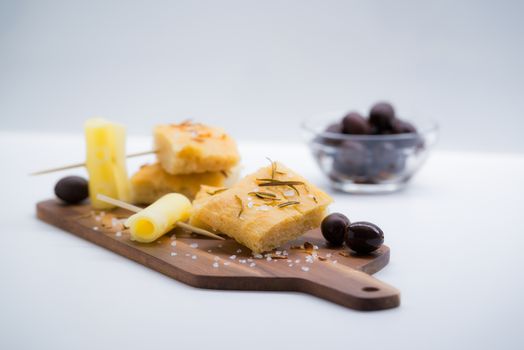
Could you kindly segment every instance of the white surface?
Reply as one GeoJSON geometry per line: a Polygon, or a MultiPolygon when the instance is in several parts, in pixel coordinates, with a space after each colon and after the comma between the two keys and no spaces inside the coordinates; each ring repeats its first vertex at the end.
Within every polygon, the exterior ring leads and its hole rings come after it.
{"type": "Polygon", "coordinates": [[[192,118],[224,126],[237,138],[265,140],[268,133],[274,139],[299,141],[294,127],[304,118],[334,110],[357,109],[365,113],[376,100],[387,99],[394,103],[401,115],[410,118],[433,118],[440,121],[444,131],[440,147],[451,149],[524,152],[522,101],[524,74],[524,20],[524,2],[519,0],[478,1],[474,0],[391,1],[371,0],[324,0],[320,1],[280,0],[249,1],[241,0],[202,1],[54,0],[2,0],[0,9],[0,128],[75,132],[86,117],[101,115],[124,122],[135,133],[147,134],[152,122],[192,118]]]}
{"type": "MultiPolygon", "coordinates": [[[[402,306],[392,310],[366,313],[353,311],[314,297],[295,293],[213,291],[189,287],[35,219],[35,202],[51,197],[55,179],[78,171],[30,178],[26,174],[30,171],[82,159],[83,145],[79,136],[0,133],[0,158],[4,163],[0,175],[4,199],[0,219],[0,349],[142,349],[155,348],[266,349],[271,348],[288,349],[371,348],[396,349],[523,349],[522,329],[524,308],[523,294],[524,238],[522,226],[524,156],[474,153],[435,153],[407,190],[397,194],[377,196],[355,196],[332,193],[336,200],[331,210],[344,212],[353,220],[370,220],[383,228],[392,253],[390,264],[375,276],[402,290],[402,306]]],[[[327,185],[303,145],[242,143],[240,147],[247,172],[266,163],[265,155],[282,161],[321,186],[327,185]]],[[[129,152],[148,148],[149,140],[131,139],[129,152]]]]}

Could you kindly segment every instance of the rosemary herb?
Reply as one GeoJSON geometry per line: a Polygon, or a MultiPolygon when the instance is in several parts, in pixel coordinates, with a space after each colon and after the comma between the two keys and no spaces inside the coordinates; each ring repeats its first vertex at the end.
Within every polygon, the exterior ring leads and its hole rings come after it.
{"type": "Polygon", "coordinates": [[[300,204],[300,202],[296,201],[287,201],[289,202],[285,202],[278,205],[278,208],[281,208],[286,207],[292,205],[300,204]]]}
{"type": "Polygon", "coordinates": [[[210,195],[214,195],[224,191],[228,189],[229,188],[218,188],[218,189],[211,191],[205,191],[210,195]]]}
{"type": "Polygon", "coordinates": [[[268,157],[265,158],[271,163],[271,179],[274,179],[275,174],[276,170],[276,163],[273,161],[268,157]]]}
{"type": "Polygon", "coordinates": [[[311,198],[315,201],[314,202],[318,204],[318,201],[316,197],[314,196],[311,198]]]}
{"type": "Polygon", "coordinates": [[[305,185],[304,182],[298,181],[283,181],[275,179],[260,178],[255,180],[260,181],[258,182],[264,182],[258,185],[260,186],[280,186],[299,185],[305,185]]]}
{"type": "Polygon", "coordinates": [[[249,192],[248,195],[250,195],[255,196],[261,199],[270,200],[279,200],[275,194],[267,192],[262,192],[258,191],[256,192],[249,192]]]}
{"type": "Polygon", "coordinates": [[[235,197],[239,203],[240,207],[239,214],[238,212],[238,217],[240,217],[243,212],[244,208],[243,203],[241,199],[238,195],[235,195],[235,197]]]}
{"type": "Polygon", "coordinates": [[[223,170],[221,172],[223,176],[227,178],[229,176],[227,171],[223,170]]]}

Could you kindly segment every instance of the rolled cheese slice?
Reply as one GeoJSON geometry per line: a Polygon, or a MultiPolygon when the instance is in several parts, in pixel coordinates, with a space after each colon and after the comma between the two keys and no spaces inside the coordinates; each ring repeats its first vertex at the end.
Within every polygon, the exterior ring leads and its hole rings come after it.
{"type": "Polygon", "coordinates": [[[128,218],[125,225],[130,228],[131,238],[133,240],[146,243],[154,241],[166,233],[173,229],[178,221],[185,221],[190,217],[192,206],[188,198],[183,195],[176,193],[171,193],[165,195],[144,209],[128,218]]]}

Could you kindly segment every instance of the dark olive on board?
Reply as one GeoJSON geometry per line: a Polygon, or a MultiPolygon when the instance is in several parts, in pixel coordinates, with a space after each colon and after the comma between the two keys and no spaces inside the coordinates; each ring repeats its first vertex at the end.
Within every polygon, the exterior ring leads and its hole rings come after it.
{"type": "Polygon", "coordinates": [[[82,177],[76,176],[68,176],[59,180],[56,184],[54,190],[56,196],[65,202],[71,204],[75,204],[80,202],[84,200],[88,197],[88,181],[82,177]]]}

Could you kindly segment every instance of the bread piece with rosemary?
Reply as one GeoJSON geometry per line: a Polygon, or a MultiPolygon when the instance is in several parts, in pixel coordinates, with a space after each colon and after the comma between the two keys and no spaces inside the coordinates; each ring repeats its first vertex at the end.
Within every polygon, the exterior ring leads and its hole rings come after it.
{"type": "Polygon", "coordinates": [[[134,203],[147,204],[151,204],[166,194],[174,192],[182,194],[192,200],[199,190],[201,185],[206,185],[222,187],[228,187],[235,183],[238,179],[239,172],[237,167],[227,171],[207,172],[202,173],[173,175],[165,172],[159,163],[155,163],[150,165],[144,165],[131,177],[131,183],[134,203]]]}
{"type": "Polygon", "coordinates": [[[159,125],[154,129],[155,148],[157,152],[157,157],[164,170],[172,175],[222,171],[230,169],[239,163],[240,158],[235,141],[221,129],[198,123],[184,122],[179,124],[159,125]]]}
{"type": "Polygon", "coordinates": [[[193,211],[189,222],[193,225],[225,234],[249,248],[255,253],[259,253],[272,250],[300,236],[310,230],[319,227],[322,220],[327,213],[327,207],[332,202],[332,198],[324,192],[290,169],[279,163],[272,162],[271,166],[265,167],[242,179],[229,189],[221,190],[216,188],[203,186],[193,203],[193,211]]]}

